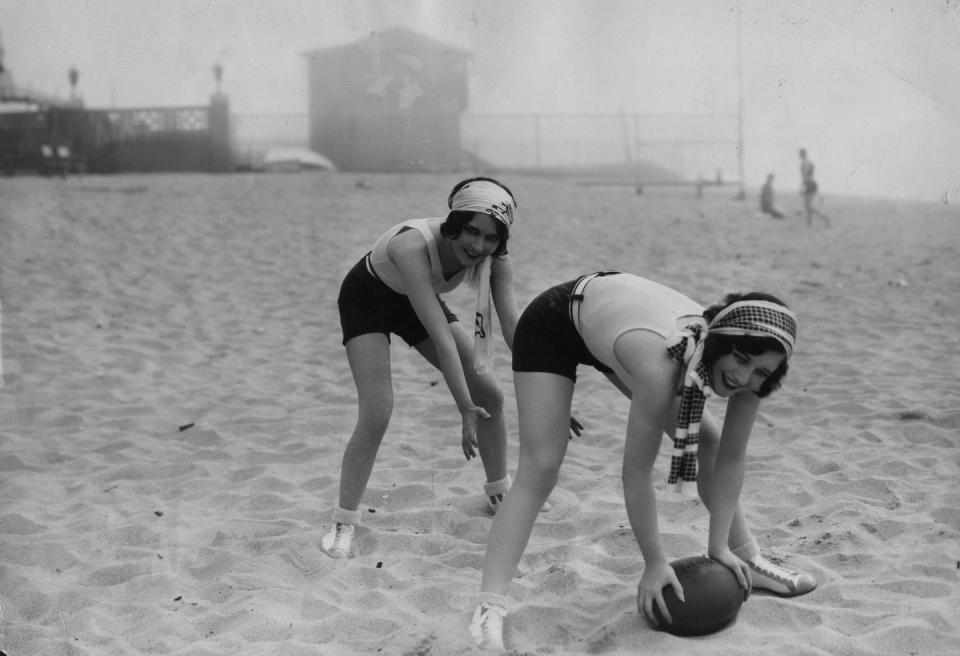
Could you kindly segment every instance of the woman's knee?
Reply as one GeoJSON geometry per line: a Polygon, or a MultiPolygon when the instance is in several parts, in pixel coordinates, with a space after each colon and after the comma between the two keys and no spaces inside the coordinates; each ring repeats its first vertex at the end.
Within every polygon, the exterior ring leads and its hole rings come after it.
{"type": "Polygon", "coordinates": [[[392,415],[393,407],[393,398],[392,391],[388,391],[373,398],[361,399],[359,404],[357,424],[357,431],[382,438],[386,431],[392,415]]]}
{"type": "Polygon", "coordinates": [[[471,393],[472,398],[475,403],[483,408],[492,415],[502,414],[504,405],[504,394],[502,389],[496,379],[491,376],[479,376],[472,386],[471,393]]]}
{"type": "Polygon", "coordinates": [[[537,497],[546,499],[557,485],[559,478],[556,472],[550,471],[539,471],[528,480],[528,485],[531,490],[537,497]]]}
{"type": "Polygon", "coordinates": [[[547,494],[555,487],[559,479],[560,462],[553,458],[524,457],[522,453],[518,463],[517,480],[525,479],[528,485],[535,489],[547,494]]]}

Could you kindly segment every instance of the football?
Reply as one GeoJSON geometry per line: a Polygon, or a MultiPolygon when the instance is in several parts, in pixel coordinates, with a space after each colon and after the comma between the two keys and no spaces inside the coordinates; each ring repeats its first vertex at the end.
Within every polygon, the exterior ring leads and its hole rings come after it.
{"type": "Polygon", "coordinates": [[[706,556],[691,556],[670,562],[684,591],[685,602],[681,603],[670,586],[665,586],[663,590],[664,600],[673,622],[668,624],[654,603],[654,611],[659,629],[678,636],[698,636],[716,632],[733,622],[749,593],[741,587],[733,573],[722,564],[706,556]]]}

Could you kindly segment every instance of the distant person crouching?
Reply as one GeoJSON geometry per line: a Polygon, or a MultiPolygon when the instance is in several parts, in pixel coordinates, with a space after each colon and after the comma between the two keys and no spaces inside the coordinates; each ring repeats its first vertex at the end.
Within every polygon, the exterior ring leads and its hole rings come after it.
{"type": "Polygon", "coordinates": [[[784,214],[775,206],[773,185],[774,175],[769,173],[765,182],[761,189],[760,196],[760,209],[762,213],[767,214],[775,218],[780,219],[784,218],[784,214]]]}

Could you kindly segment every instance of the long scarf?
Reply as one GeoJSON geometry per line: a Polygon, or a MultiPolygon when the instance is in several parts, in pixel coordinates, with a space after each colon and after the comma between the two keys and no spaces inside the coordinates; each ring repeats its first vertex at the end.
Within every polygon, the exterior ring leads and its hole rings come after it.
{"type": "Polygon", "coordinates": [[[480,265],[475,316],[474,351],[475,369],[477,373],[487,373],[492,371],[492,315],[490,283],[492,263],[491,258],[486,257],[480,265]]]}
{"type": "Polygon", "coordinates": [[[699,430],[706,399],[712,392],[709,369],[702,359],[706,329],[701,324],[690,324],[667,342],[667,351],[670,357],[685,367],[685,371],[675,431],[668,484],[677,485],[678,491],[690,496],[697,480],[697,458],[699,439],[699,430]]]}
{"type": "MultiPolygon", "coordinates": [[[[513,199],[507,191],[498,184],[485,180],[468,181],[452,198],[449,205],[451,210],[485,213],[509,228],[514,221],[515,207],[513,199]]],[[[491,257],[486,257],[479,266],[474,341],[475,370],[479,373],[491,372],[492,354],[492,308],[490,282],[492,266],[491,257]]]]}

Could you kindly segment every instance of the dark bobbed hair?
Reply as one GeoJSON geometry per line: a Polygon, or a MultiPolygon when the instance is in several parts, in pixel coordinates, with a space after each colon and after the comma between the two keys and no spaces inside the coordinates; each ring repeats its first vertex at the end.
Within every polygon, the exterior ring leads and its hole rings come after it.
{"type": "MultiPolygon", "coordinates": [[[[715,334],[708,334],[704,346],[703,359],[711,369],[717,359],[731,353],[735,350],[752,355],[758,355],[768,351],[774,351],[786,355],[786,351],[780,341],[773,337],[739,336],[715,334]]],[[[726,295],[721,303],[712,305],[704,310],[703,316],[708,323],[729,305],[739,301],[765,301],[788,307],[785,303],[773,295],[761,292],[751,292],[749,293],[734,293],[726,295]]],[[[763,399],[780,388],[788,370],[788,363],[786,358],[761,385],[756,395],[763,399]]]]}
{"type": "MultiPolygon", "coordinates": [[[[452,239],[458,238],[464,227],[473,217],[476,212],[460,210],[451,210],[448,214],[440,229],[443,236],[452,239]]],[[[452,206],[453,199],[457,192],[467,184],[474,181],[487,181],[498,185],[508,193],[513,201],[514,207],[517,207],[517,202],[512,192],[505,184],[491,177],[483,176],[477,176],[460,181],[453,188],[448,197],[448,208],[452,206]]],[[[507,254],[507,244],[509,237],[509,228],[500,221],[494,221],[499,240],[499,244],[492,256],[501,257],[507,254]]]]}

